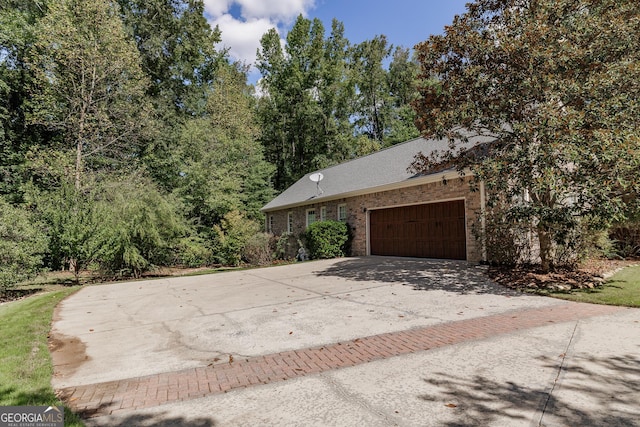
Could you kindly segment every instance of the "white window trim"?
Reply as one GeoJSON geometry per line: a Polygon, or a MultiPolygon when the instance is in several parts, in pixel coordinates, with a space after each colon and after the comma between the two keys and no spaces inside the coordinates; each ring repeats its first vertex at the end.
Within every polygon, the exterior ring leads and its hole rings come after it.
{"type": "Polygon", "coordinates": [[[287,231],[288,233],[292,233],[293,231],[293,212],[288,212],[287,217],[287,231]]]}
{"type": "Polygon", "coordinates": [[[273,232],[274,219],[274,215],[269,215],[268,219],[268,223],[267,225],[269,234],[273,232]]]}
{"type": "Polygon", "coordinates": [[[325,221],[327,216],[327,208],[326,206],[322,206],[320,209],[320,221],[325,221]]]}
{"type": "Polygon", "coordinates": [[[306,217],[306,227],[309,227],[313,222],[317,222],[316,211],[315,207],[311,209],[307,209],[306,212],[305,219],[306,217]],[[312,211],[314,214],[314,221],[311,223],[309,223],[309,215],[312,211]]]}
{"type": "Polygon", "coordinates": [[[337,207],[337,220],[340,221],[346,222],[348,216],[346,204],[339,204],[337,207]],[[344,208],[344,218],[340,218],[340,214],[341,208],[344,208]]]}

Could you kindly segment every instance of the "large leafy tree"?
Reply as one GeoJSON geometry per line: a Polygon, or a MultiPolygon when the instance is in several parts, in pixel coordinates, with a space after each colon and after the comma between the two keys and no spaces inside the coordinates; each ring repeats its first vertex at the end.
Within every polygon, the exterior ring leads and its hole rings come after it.
{"type": "Polygon", "coordinates": [[[387,74],[387,83],[391,100],[391,118],[390,123],[386,131],[384,141],[385,145],[391,145],[409,140],[418,137],[420,133],[415,124],[416,115],[415,110],[411,107],[411,103],[417,98],[417,77],[419,69],[418,63],[412,57],[409,49],[400,47],[396,47],[392,55],[392,59],[387,74]]]}
{"type": "Polygon", "coordinates": [[[188,207],[188,216],[206,233],[211,231],[213,226],[220,223],[224,216],[231,211],[244,211],[251,220],[261,219],[260,209],[274,195],[269,184],[273,168],[264,160],[262,147],[258,139],[259,131],[253,106],[254,100],[246,83],[246,73],[235,65],[228,65],[220,68],[215,84],[209,97],[206,117],[193,119],[183,127],[177,155],[181,169],[179,183],[176,190],[188,207]]]}
{"type": "MultiPolygon", "coordinates": [[[[605,226],[609,221],[624,217],[637,199],[640,156],[638,129],[640,109],[640,4],[634,0],[478,0],[469,4],[467,13],[456,18],[443,35],[433,36],[416,47],[424,81],[416,106],[419,126],[426,135],[447,136],[453,141],[466,139],[471,135],[491,135],[497,139],[487,148],[462,152],[454,145],[444,159],[454,161],[461,169],[469,166],[478,178],[485,181],[492,195],[511,202],[505,216],[534,226],[543,268],[550,269],[557,260],[555,248],[571,244],[571,236],[584,225],[605,226]]],[[[418,170],[429,167],[433,160],[422,157],[414,164],[418,170]]]]}
{"type": "Polygon", "coordinates": [[[149,81],[146,91],[158,119],[155,124],[157,132],[145,142],[142,157],[144,164],[161,187],[169,192],[178,185],[178,160],[174,154],[179,149],[182,126],[194,117],[206,116],[207,97],[214,82],[217,68],[227,62],[224,52],[217,52],[214,45],[220,41],[220,32],[210,27],[204,15],[204,5],[202,0],[118,0],[126,29],[131,33],[140,54],[142,69],[149,81]]]}
{"type": "Polygon", "coordinates": [[[410,104],[417,96],[417,84],[418,64],[411,56],[409,48],[389,46],[384,35],[363,42],[352,48],[350,72],[355,89],[352,101],[353,108],[352,117],[357,132],[377,142],[378,147],[391,145],[417,137],[419,132],[415,125],[415,113],[410,104]],[[385,69],[385,64],[390,58],[389,66],[385,69]]]}
{"type": "Polygon", "coordinates": [[[30,121],[60,132],[64,135],[66,143],[62,149],[73,153],[75,161],[74,175],[76,188],[81,189],[83,174],[87,168],[91,170],[112,170],[134,162],[140,149],[139,144],[149,127],[150,111],[145,95],[147,81],[141,69],[138,51],[124,29],[117,6],[107,0],[60,0],[51,4],[48,14],[40,21],[30,65],[36,81],[30,121]]]}
{"type": "Polygon", "coordinates": [[[391,97],[386,72],[383,63],[391,54],[392,46],[388,46],[385,35],[380,35],[354,46],[352,54],[353,66],[353,78],[356,84],[356,96],[354,102],[354,119],[358,130],[372,139],[382,144],[391,119],[391,97]]]}
{"type": "Polygon", "coordinates": [[[47,1],[43,0],[26,1],[22,0],[1,0],[0,5],[0,193],[7,194],[11,199],[19,201],[21,197],[20,186],[24,180],[23,169],[29,148],[35,144],[42,144],[55,139],[55,134],[48,133],[45,129],[30,127],[25,119],[26,105],[31,96],[29,90],[32,80],[32,76],[27,64],[28,55],[37,33],[35,29],[39,20],[47,11],[47,1]]]}
{"type": "Polygon", "coordinates": [[[220,32],[216,29],[212,29],[204,16],[204,4],[202,0],[118,0],[125,26],[132,34],[141,57],[142,68],[150,81],[147,91],[165,118],[173,112],[181,116],[202,115],[205,109],[208,88],[215,78],[215,72],[224,55],[216,51],[215,46],[220,40],[220,32]]]}
{"type": "Polygon", "coordinates": [[[276,166],[274,185],[277,190],[283,190],[309,171],[329,166],[379,149],[383,146],[403,141],[420,135],[413,122],[414,114],[409,105],[416,93],[415,81],[418,65],[410,58],[408,49],[398,48],[394,51],[383,35],[352,47],[344,34],[344,24],[334,19],[330,34],[325,38],[324,27],[318,19],[310,20],[300,16],[287,36],[283,49],[277,30],[272,29],[262,37],[257,66],[263,76],[260,82],[261,95],[258,103],[258,115],[262,130],[262,141],[267,159],[276,166]],[[384,66],[393,52],[393,57],[387,70],[384,66]]]}
{"type": "Polygon", "coordinates": [[[330,71],[323,69],[324,47],[324,27],[319,19],[311,21],[300,16],[287,36],[285,50],[281,48],[279,35],[273,28],[262,37],[257,66],[263,76],[261,84],[264,93],[260,101],[258,110],[263,129],[262,140],[267,157],[277,168],[275,179],[275,188],[284,189],[310,169],[324,166],[323,161],[326,155],[325,119],[320,103],[320,87],[323,74],[330,71]]]}

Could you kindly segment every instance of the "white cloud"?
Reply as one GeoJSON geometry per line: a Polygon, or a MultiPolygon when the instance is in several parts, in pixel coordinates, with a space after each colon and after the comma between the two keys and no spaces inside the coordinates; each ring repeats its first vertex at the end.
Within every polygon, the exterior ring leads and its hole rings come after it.
{"type": "Polygon", "coordinates": [[[219,26],[222,33],[222,41],[219,47],[227,47],[232,58],[248,64],[254,64],[256,57],[256,52],[260,45],[260,38],[271,28],[283,30],[300,14],[306,15],[307,11],[315,6],[315,0],[204,0],[206,13],[212,27],[219,26]],[[241,16],[234,16],[230,13],[235,5],[241,16]]]}
{"type": "Polygon", "coordinates": [[[204,0],[205,8],[207,13],[214,17],[218,17],[224,14],[228,11],[230,7],[234,0],[204,0]]]}
{"type": "Polygon", "coordinates": [[[240,0],[236,2],[242,6],[242,15],[248,19],[268,17],[280,21],[287,22],[292,20],[300,14],[305,14],[305,12],[314,6],[314,0],[240,0]]]}
{"type": "Polygon", "coordinates": [[[221,47],[228,48],[231,56],[236,59],[249,64],[255,63],[257,49],[259,48],[262,35],[272,28],[276,27],[276,24],[266,19],[260,19],[247,21],[243,21],[236,19],[228,14],[226,14],[210,22],[212,26],[218,25],[222,33],[222,38],[221,47]]]}

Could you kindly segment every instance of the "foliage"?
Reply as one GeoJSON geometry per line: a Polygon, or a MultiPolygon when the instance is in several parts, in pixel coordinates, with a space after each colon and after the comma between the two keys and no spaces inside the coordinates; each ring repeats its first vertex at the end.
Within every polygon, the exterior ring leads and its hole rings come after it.
{"type": "MultiPolygon", "coordinates": [[[[275,29],[268,32],[262,37],[257,66],[263,76],[261,83],[263,94],[258,103],[258,113],[263,130],[262,141],[267,159],[276,166],[275,187],[279,190],[283,190],[308,171],[326,166],[326,158],[333,156],[329,144],[335,134],[333,130],[327,127],[333,120],[335,116],[324,117],[321,107],[325,92],[323,74],[335,72],[324,68],[325,45],[323,24],[317,19],[311,21],[300,16],[287,36],[284,52],[280,44],[280,37],[275,29]]],[[[333,34],[334,46],[341,50],[334,50],[333,55],[344,55],[345,44],[337,39],[343,39],[342,33],[333,34]]],[[[332,76],[333,90],[337,90],[332,99],[336,99],[335,95],[340,93],[339,80],[343,76],[332,76]]]]}
{"type": "Polygon", "coordinates": [[[44,224],[49,240],[47,265],[52,269],[68,268],[75,274],[77,279],[80,272],[98,259],[103,245],[108,242],[111,231],[105,219],[106,212],[103,205],[96,204],[94,194],[81,192],[75,189],[74,185],[68,182],[62,182],[59,187],[48,192],[41,191],[32,187],[28,193],[29,204],[33,206],[38,217],[44,224]]]}
{"type": "MultiPolygon", "coordinates": [[[[260,208],[274,197],[274,185],[280,191],[307,172],[375,151],[384,145],[410,137],[413,117],[407,106],[414,90],[415,63],[406,49],[396,49],[387,71],[383,66],[393,48],[383,43],[384,59],[355,58],[363,50],[349,45],[343,24],[334,20],[327,36],[321,22],[298,17],[283,47],[275,30],[264,35],[258,66],[264,75],[258,97],[247,81],[247,67],[230,61],[225,50],[217,50],[221,32],[208,24],[202,0],[6,0],[0,8],[0,194],[7,202],[30,209],[34,215],[26,215],[36,229],[42,226],[48,245],[39,267],[70,268],[77,276],[81,270],[137,275],[156,265],[176,264],[194,266],[219,261],[238,263],[247,237],[242,231],[247,222],[255,235],[264,219],[260,208]],[[365,86],[364,68],[380,71],[367,87],[388,100],[383,143],[354,127],[359,90],[365,86]],[[234,223],[236,213],[245,219],[234,223]]],[[[279,240],[283,250],[289,239],[279,240]]],[[[25,242],[25,254],[31,250],[25,242]]]]}
{"type": "Polygon", "coordinates": [[[178,154],[181,148],[182,130],[190,120],[206,118],[208,98],[216,86],[215,81],[219,67],[226,65],[225,53],[216,51],[215,46],[220,40],[220,32],[212,29],[204,15],[204,2],[200,0],[118,0],[125,28],[131,34],[139,52],[142,69],[149,78],[145,93],[152,105],[156,119],[153,124],[156,131],[145,138],[140,159],[161,189],[169,192],[181,185],[179,172],[183,172],[181,160],[178,154]]]}
{"type": "MultiPolygon", "coordinates": [[[[34,296],[5,305],[0,315],[0,405],[5,406],[43,405],[62,406],[62,402],[56,396],[51,384],[53,370],[49,351],[48,340],[54,308],[64,298],[78,289],[71,287],[34,296]]],[[[80,418],[65,407],[65,426],[84,426],[80,418]]]]}
{"type": "Polygon", "coordinates": [[[229,211],[223,218],[220,224],[213,227],[215,239],[215,255],[218,261],[223,264],[236,266],[241,263],[243,252],[252,238],[259,230],[260,226],[254,221],[247,218],[238,211],[229,211]]]}
{"type": "Polygon", "coordinates": [[[346,249],[349,239],[349,231],[346,223],[339,221],[323,221],[317,222],[310,225],[305,232],[305,240],[310,253],[311,258],[316,259],[322,259],[346,256],[346,249]]]}
{"type": "Polygon", "coordinates": [[[215,45],[220,42],[220,32],[216,29],[212,30],[204,15],[204,2],[200,0],[118,0],[124,25],[132,34],[140,54],[142,67],[150,81],[147,92],[152,99],[160,116],[174,125],[184,117],[203,114],[210,85],[215,79],[217,67],[224,62],[224,56],[215,50],[215,45]],[[170,118],[173,112],[179,117],[170,118]]]}
{"type": "Polygon", "coordinates": [[[390,106],[391,102],[386,74],[382,62],[390,55],[391,51],[385,36],[377,36],[371,40],[365,41],[354,47],[353,56],[356,79],[356,95],[355,121],[357,128],[370,138],[382,142],[385,136],[385,131],[391,115],[390,106]]]}
{"type": "MultiPolygon", "coordinates": [[[[99,270],[105,274],[120,274],[137,276],[156,265],[167,265],[177,256],[189,256],[180,252],[181,239],[190,237],[190,228],[182,215],[179,202],[167,195],[163,195],[149,182],[141,176],[128,179],[102,182],[91,190],[79,191],[69,182],[63,182],[59,187],[47,192],[32,189],[29,193],[29,200],[46,226],[49,242],[49,258],[46,263],[53,269],[69,267],[77,277],[81,271],[87,269],[99,270]]],[[[195,242],[187,249],[194,250],[195,242]]]]}
{"type": "Polygon", "coordinates": [[[42,268],[42,261],[47,245],[47,240],[42,231],[40,225],[32,219],[32,215],[25,210],[11,205],[0,197],[0,291],[35,276],[42,268]]]}
{"type": "Polygon", "coordinates": [[[276,166],[274,188],[282,191],[309,171],[323,168],[380,149],[385,143],[396,143],[417,136],[418,132],[413,123],[413,115],[408,103],[415,94],[415,78],[418,63],[409,59],[409,50],[399,48],[395,50],[388,70],[383,67],[393,49],[382,35],[352,47],[344,35],[344,25],[334,19],[330,34],[325,39],[325,29],[319,19],[310,20],[300,16],[287,36],[285,47],[281,46],[279,34],[274,28],[262,37],[256,65],[263,77],[260,83],[257,110],[262,132],[261,138],[267,160],[276,166]]]}
{"type": "Polygon", "coordinates": [[[161,193],[150,183],[127,181],[113,184],[105,188],[104,203],[110,207],[108,229],[112,230],[109,241],[101,246],[100,266],[107,271],[128,274],[139,277],[141,273],[155,266],[169,264],[176,247],[180,245],[181,239],[189,235],[189,227],[180,213],[181,207],[178,201],[161,193]]]}
{"type": "Polygon", "coordinates": [[[183,127],[178,154],[180,166],[180,179],[176,185],[175,193],[185,201],[188,211],[188,216],[194,220],[198,226],[209,229],[220,222],[226,213],[235,210],[244,210],[248,217],[255,220],[262,220],[262,213],[258,210],[273,197],[273,190],[268,183],[274,168],[264,160],[262,148],[257,139],[258,131],[252,108],[252,100],[244,83],[245,73],[230,65],[221,69],[217,79],[216,90],[210,95],[207,109],[209,117],[191,120],[183,127]]]}
{"type": "Polygon", "coordinates": [[[478,0],[468,5],[468,12],[456,18],[443,35],[432,36],[416,48],[421,70],[420,98],[415,102],[419,126],[425,135],[450,138],[451,150],[439,159],[418,158],[414,165],[415,170],[429,169],[435,161],[451,161],[462,171],[469,168],[479,180],[484,180],[490,193],[518,202],[505,212],[518,221],[533,224],[542,268],[549,269],[559,262],[562,250],[584,223],[578,218],[587,216],[589,227],[602,228],[637,209],[638,182],[637,178],[640,156],[637,128],[640,109],[640,27],[640,5],[635,1],[570,1],[478,0]],[[465,149],[474,144],[472,136],[495,138],[494,142],[469,151],[461,150],[460,141],[465,149]]]}
{"type": "Polygon", "coordinates": [[[280,260],[286,260],[291,258],[291,253],[293,246],[292,242],[294,236],[292,232],[284,232],[278,236],[274,236],[275,241],[274,246],[273,258],[280,260]]]}
{"type": "Polygon", "coordinates": [[[615,251],[616,255],[623,258],[636,257],[640,256],[640,221],[629,221],[623,223],[614,225],[609,231],[609,238],[611,239],[613,247],[613,251],[615,251]]]}
{"type": "Polygon", "coordinates": [[[150,126],[150,107],[144,95],[147,82],[140,66],[139,54],[134,44],[127,36],[122,23],[118,17],[118,6],[107,0],[60,0],[50,4],[49,12],[40,22],[37,28],[37,35],[29,62],[35,81],[30,121],[63,133],[68,147],[74,147],[75,169],[75,187],[80,190],[85,165],[94,170],[109,169],[131,163],[139,151],[138,143],[150,126]]]}
{"type": "Polygon", "coordinates": [[[418,63],[410,55],[409,49],[398,47],[393,52],[392,60],[389,66],[388,75],[387,79],[392,102],[391,117],[391,121],[385,132],[385,137],[384,141],[385,145],[390,145],[403,142],[419,137],[420,133],[415,124],[416,114],[415,110],[411,107],[411,103],[417,98],[417,87],[418,63]]]}
{"type": "Polygon", "coordinates": [[[20,186],[24,179],[21,170],[25,162],[25,154],[32,145],[42,143],[45,136],[49,139],[49,143],[56,139],[39,129],[30,129],[26,126],[25,117],[26,104],[30,101],[32,77],[26,63],[29,51],[35,36],[34,26],[46,11],[45,1],[4,1],[0,11],[0,177],[0,194],[6,194],[12,202],[20,202],[21,195],[20,186]]]}
{"type": "Polygon", "coordinates": [[[271,263],[273,259],[273,256],[275,239],[273,235],[269,233],[264,233],[257,233],[248,240],[242,252],[242,259],[250,265],[267,265],[271,263]]]}
{"type": "Polygon", "coordinates": [[[504,211],[504,206],[495,207],[483,212],[478,217],[478,222],[473,225],[473,233],[477,240],[482,243],[486,251],[486,255],[487,259],[491,264],[511,266],[522,263],[526,263],[533,258],[531,251],[531,238],[534,231],[532,227],[525,222],[521,222],[506,215],[504,211]]]}
{"type": "Polygon", "coordinates": [[[211,264],[213,261],[213,254],[211,249],[205,240],[200,236],[196,234],[192,234],[192,235],[179,239],[173,250],[174,254],[170,264],[180,266],[193,268],[205,266],[211,264]]]}

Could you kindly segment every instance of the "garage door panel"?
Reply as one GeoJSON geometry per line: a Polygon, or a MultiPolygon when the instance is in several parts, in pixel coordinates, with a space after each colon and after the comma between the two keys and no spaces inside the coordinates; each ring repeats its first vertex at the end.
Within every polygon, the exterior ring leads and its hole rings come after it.
{"type": "Polygon", "coordinates": [[[447,202],[427,204],[370,211],[369,215],[370,235],[370,247],[372,255],[383,255],[454,259],[466,259],[466,229],[464,211],[464,201],[447,202]]]}

